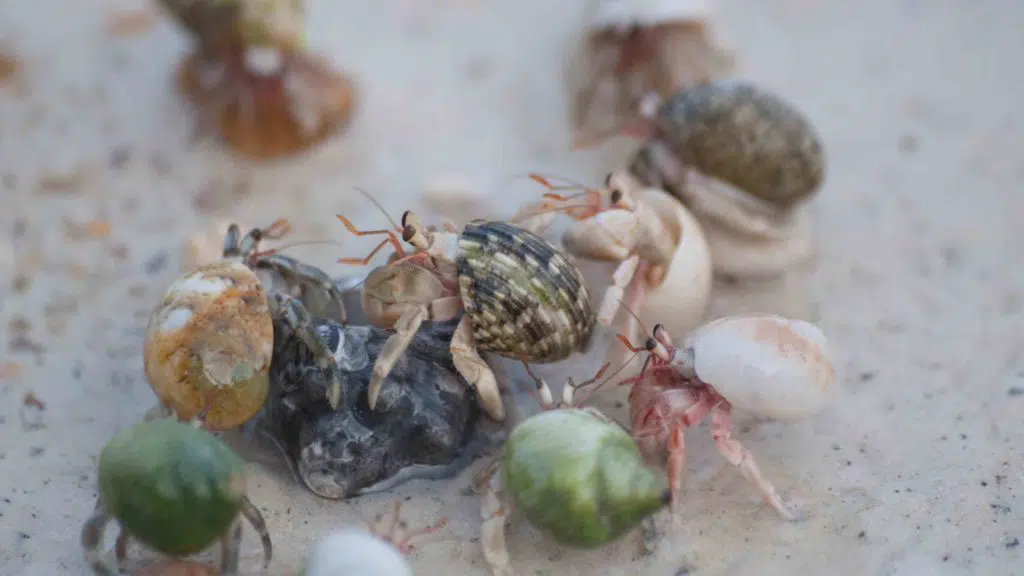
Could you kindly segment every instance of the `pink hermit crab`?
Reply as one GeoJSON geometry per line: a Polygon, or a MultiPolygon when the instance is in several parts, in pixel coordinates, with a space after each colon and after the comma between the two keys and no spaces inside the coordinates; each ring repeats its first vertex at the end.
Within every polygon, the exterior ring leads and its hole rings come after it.
{"type": "Polygon", "coordinates": [[[720,453],[744,475],[767,503],[786,520],[798,520],[803,516],[785,503],[772,484],[762,474],[752,454],[732,437],[732,411],[734,407],[762,416],[784,420],[802,419],[819,411],[836,388],[836,375],[824,335],[818,327],[808,322],[776,316],[731,316],[710,322],[691,333],[680,347],[676,347],[662,326],[658,324],[642,348],[636,348],[620,335],[621,340],[634,352],[646,351],[650,354],[639,375],[625,382],[632,385],[629,397],[632,431],[642,451],[650,457],[667,455],[669,480],[674,511],[678,505],[685,459],[685,429],[697,424],[710,414],[713,439],[720,453]]]}

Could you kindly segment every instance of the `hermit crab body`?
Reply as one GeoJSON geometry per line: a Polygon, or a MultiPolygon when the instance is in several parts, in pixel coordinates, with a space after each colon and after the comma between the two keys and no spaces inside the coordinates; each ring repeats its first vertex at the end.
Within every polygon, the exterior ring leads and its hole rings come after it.
{"type": "Polygon", "coordinates": [[[633,379],[629,398],[633,433],[645,453],[651,456],[667,454],[670,483],[676,503],[680,494],[685,455],[684,431],[710,415],[713,439],[720,453],[751,482],[764,500],[784,518],[794,521],[801,516],[783,501],[772,485],[761,473],[752,455],[731,436],[733,407],[761,416],[786,420],[805,418],[819,411],[836,390],[835,371],[824,336],[818,327],[807,322],[774,316],[722,317],[691,333],[677,349],[662,326],[657,326],[643,348],[652,354],[640,375],[633,379]]]}
{"type": "Polygon", "coordinates": [[[778,274],[812,256],[810,233],[802,208],[823,182],[825,170],[824,148],[816,132],[804,116],[781,97],[747,82],[723,80],[680,91],[663,102],[650,121],[650,139],[635,155],[628,168],[641,182],[673,192],[695,213],[707,232],[716,271],[726,275],[740,277],[778,274]]]}
{"type": "MultiPolygon", "coordinates": [[[[161,404],[182,420],[200,419],[207,429],[222,430],[237,427],[249,420],[261,409],[268,393],[270,364],[273,352],[273,317],[280,317],[294,326],[308,341],[326,366],[333,366],[333,357],[312,331],[305,328],[309,315],[298,297],[310,296],[320,308],[332,303],[345,320],[340,294],[323,272],[280,255],[262,255],[255,252],[260,239],[278,237],[287,230],[287,222],[279,221],[266,229],[253,229],[241,240],[237,226],[230,227],[225,239],[223,260],[185,274],[174,281],[150,316],[144,346],[145,374],[161,404]],[[270,298],[262,277],[273,284],[270,298]]],[[[339,385],[331,394],[340,395],[339,385]]]]}
{"type": "Polygon", "coordinates": [[[159,552],[179,558],[200,552],[219,540],[222,546],[220,575],[234,575],[238,573],[241,526],[240,517],[245,517],[260,534],[264,550],[265,565],[269,565],[272,553],[271,542],[261,514],[245,495],[244,461],[220,441],[203,431],[188,425],[168,420],[142,422],[119,434],[104,447],[99,462],[99,497],[96,509],[81,530],[81,542],[90,566],[97,575],[117,576],[119,569],[108,566],[102,548],[104,528],[111,520],[117,520],[121,527],[115,548],[119,565],[125,558],[129,536],[159,552]]]}
{"type": "MultiPolygon", "coordinates": [[[[599,308],[598,322],[608,327],[624,305],[641,317],[670,318],[669,327],[687,333],[705,319],[710,299],[711,281],[710,253],[701,228],[686,208],[663,190],[643,186],[624,169],[608,174],[602,189],[586,189],[582,194],[584,202],[576,201],[580,194],[569,196],[548,194],[539,207],[529,206],[519,212],[527,225],[541,233],[551,222],[552,210],[564,211],[576,220],[561,238],[567,253],[586,259],[616,263],[611,282],[599,308]]],[[[631,339],[640,338],[640,328],[635,315],[628,314],[624,333],[631,339]]],[[[533,176],[552,189],[558,189],[543,178],[533,176]]]]}
{"type": "Polygon", "coordinates": [[[585,134],[617,123],[620,118],[635,115],[650,97],[668,98],[674,92],[731,75],[735,67],[735,54],[715,33],[710,0],[596,0],[584,41],[570,71],[574,127],[585,134]]]}
{"type": "MultiPolygon", "coordinates": [[[[396,332],[377,360],[368,395],[371,408],[375,406],[383,381],[423,322],[448,320],[464,312],[450,347],[456,368],[477,391],[483,408],[494,420],[504,420],[504,410],[496,378],[479,352],[490,352],[528,362],[556,362],[587,346],[596,320],[582,274],[553,245],[525,229],[502,222],[473,221],[460,232],[434,230],[423,226],[412,212],[404,213],[400,230],[403,240],[415,248],[408,257],[392,230],[358,231],[343,217],[339,217],[350,231],[357,234],[388,234],[377,250],[391,242],[397,254],[385,268],[373,271],[365,284],[364,301],[376,325],[385,326],[392,322],[396,332]]],[[[372,255],[364,259],[341,259],[345,263],[366,264],[372,255]]]]}
{"type": "Polygon", "coordinates": [[[301,0],[160,0],[166,9],[197,41],[197,50],[186,57],[179,68],[177,81],[180,89],[200,110],[203,116],[215,126],[225,141],[243,155],[256,159],[264,159],[297,153],[323,140],[343,126],[351,115],[354,101],[354,89],[351,80],[331,69],[327,63],[303,49],[304,12],[301,0]]]}
{"type": "Polygon", "coordinates": [[[620,538],[667,504],[670,496],[664,477],[645,466],[643,456],[628,432],[596,409],[575,406],[571,396],[577,387],[570,381],[563,391],[564,401],[554,410],[546,384],[540,381],[540,397],[546,410],[518,424],[509,436],[500,458],[487,468],[478,480],[488,482],[481,508],[483,522],[481,539],[485,558],[496,576],[512,575],[505,539],[505,526],[509,517],[509,506],[503,503],[503,495],[510,495],[515,505],[533,525],[545,531],[561,544],[579,548],[594,548],[620,538]]]}

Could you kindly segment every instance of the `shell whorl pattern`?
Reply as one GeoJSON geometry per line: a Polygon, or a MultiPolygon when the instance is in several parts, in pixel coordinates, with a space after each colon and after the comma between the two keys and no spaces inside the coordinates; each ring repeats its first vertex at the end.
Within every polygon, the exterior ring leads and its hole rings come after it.
{"type": "MultiPolygon", "coordinates": [[[[813,194],[820,186],[824,178],[824,150],[819,137],[807,119],[790,104],[778,96],[752,84],[732,79],[704,84],[689,90],[680,91],[665,101],[657,113],[656,122],[658,137],[669,145],[683,163],[765,201],[784,208],[789,207],[813,194]]],[[[633,160],[642,166],[644,158],[639,156],[633,160]]]]}
{"type": "Polygon", "coordinates": [[[460,236],[456,260],[463,303],[472,326],[477,348],[509,357],[523,357],[532,362],[557,362],[586,346],[596,322],[590,295],[581,272],[551,243],[528,231],[504,222],[493,221],[469,223],[460,236]]]}

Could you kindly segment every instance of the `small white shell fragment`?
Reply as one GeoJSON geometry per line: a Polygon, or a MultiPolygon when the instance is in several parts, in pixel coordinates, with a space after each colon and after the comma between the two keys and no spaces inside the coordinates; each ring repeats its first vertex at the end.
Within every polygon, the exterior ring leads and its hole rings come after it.
{"type": "Polygon", "coordinates": [[[675,20],[706,20],[712,16],[707,0],[598,0],[591,26],[595,28],[610,28],[634,24],[647,25],[656,25],[675,20]]]}
{"type": "Polygon", "coordinates": [[[722,318],[709,323],[692,333],[683,345],[683,350],[691,350],[695,372],[702,381],[715,389],[737,409],[780,420],[794,420],[807,417],[819,411],[836,390],[836,375],[825,336],[817,326],[808,322],[774,316],[736,316],[722,318]]]}
{"type": "MultiPolygon", "coordinates": [[[[218,221],[209,226],[206,230],[192,235],[182,246],[180,257],[180,271],[185,272],[197,269],[202,266],[216,262],[223,258],[223,249],[225,237],[231,221],[218,221]]],[[[249,229],[239,224],[240,229],[244,231],[249,229]]]]}
{"type": "Polygon", "coordinates": [[[413,576],[413,571],[401,553],[387,542],[365,531],[354,529],[344,529],[330,533],[318,541],[310,552],[301,576],[413,576]]]}

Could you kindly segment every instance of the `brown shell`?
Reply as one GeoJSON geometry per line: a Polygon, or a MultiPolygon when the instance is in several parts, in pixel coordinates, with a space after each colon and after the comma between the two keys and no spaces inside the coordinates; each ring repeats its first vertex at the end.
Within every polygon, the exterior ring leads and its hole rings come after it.
{"type": "Polygon", "coordinates": [[[199,79],[210,76],[204,68],[212,63],[195,53],[186,57],[179,67],[177,80],[180,91],[215,125],[221,137],[237,152],[252,159],[263,160],[296,154],[321,142],[347,125],[355,104],[355,86],[348,77],[335,71],[323,60],[305,52],[285,52],[283,69],[280,74],[263,76],[247,71],[240,55],[233,59],[221,58],[216,65],[225,64],[223,76],[217,83],[204,85],[199,79]],[[286,89],[286,85],[297,86],[297,89],[286,89]]]}
{"type": "Polygon", "coordinates": [[[150,316],[144,346],[145,374],[157,397],[182,420],[190,420],[208,407],[205,423],[208,429],[221,430],[237,427],[253,417],[261,408],[268,394],[268,377],[273,345],[273,326],[266,295],[256,275],[241,262],[227,260],[202,267],[177,279],[169,288],[164,298],[150,316]]]}
{"type": "MultiPolygon", "coordinates": [[[[824,177],[824,151],[820,139],[806,118],[790,104],[774,94],[749,83],[732,80],[721,80],[676,93],[663,104],[656,117],[657,137],[668,145],[683,163],[758,198],[783,208],[787,208],[808,197],[820,187],[824,177]]],[[[646,153],[642,151],[634,160],[634,166],[640,174],[646,153]]]]}
{"type": "Polygon", "coordinates": [[[456,260],[462,299],[472,326],[477,349],[539,363],[560,361],[585,347],[597,320],[582,273],[554,245],[531,232],[504,222],[472,222],[464,228],[459,240],[456,260]]]}

